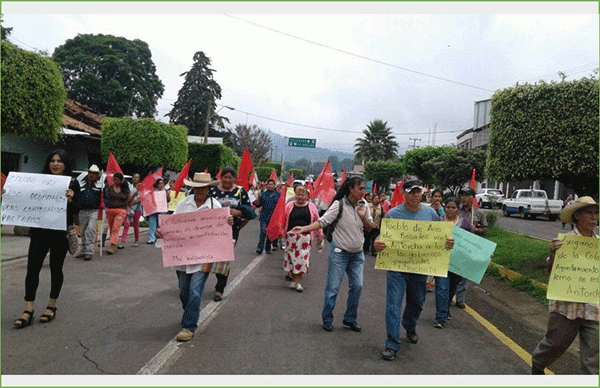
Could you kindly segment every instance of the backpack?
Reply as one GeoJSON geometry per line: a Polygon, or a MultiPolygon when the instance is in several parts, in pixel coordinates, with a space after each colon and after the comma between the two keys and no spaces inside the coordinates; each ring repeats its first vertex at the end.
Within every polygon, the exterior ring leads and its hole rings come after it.
{"type": "Polygon", "coordinates": [[[338,199],[339,205],[338,214],[332,223],[324,228],[323,232],[325,237],[327,241],[331,243],[332,241],[332,236],[336,226],[338,222],[341,217],[343,209],[343,199],[339,200],[338,199]]]}

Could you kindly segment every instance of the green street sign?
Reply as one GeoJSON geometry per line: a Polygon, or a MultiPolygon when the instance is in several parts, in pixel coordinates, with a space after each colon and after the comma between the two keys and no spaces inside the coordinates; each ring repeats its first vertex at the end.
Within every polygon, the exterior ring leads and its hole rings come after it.
{"type": "Polygon", "coordinates": [[[298,147],[311,148],[315,148],[316,146],[316,139],[295,138],[289,138],[288,145],[290,147],[298,147]]]}

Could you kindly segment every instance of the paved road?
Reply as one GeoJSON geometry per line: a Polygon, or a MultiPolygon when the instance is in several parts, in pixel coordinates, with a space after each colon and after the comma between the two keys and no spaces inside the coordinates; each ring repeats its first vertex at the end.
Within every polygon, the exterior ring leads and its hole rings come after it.
{"type": "MultiPolygon", "coordinates": [[[[386,376],[401,374],[420,375],[526,375],[530,368],[524,360],[464,310],[452,308],[453,319],[444,330],[433,329],[434,307],[433,293],[428,295],[418,330],[420,340],[418,344],[405,343],[397,360],[390,362],[381,360],[380,355],[385,339],[384,313],[385,272],[373,269],[375,258],[368,256],[365,268],[365,283],[359,311],[359,322],[363,327],[363,333],[354,333],[342,327],[341,322],[347,294],[347,281],[343,283],[335,312],[334,331],[328,334],[319,327],[326,270],[326,249],[321,253],[313,252],[311,270],[304,282],[305,293],[297,293],[286,288],[280,254],[255,256],[254,252],[259,223],[253,220],[242,232],[225,299],[220,304],[211,301],[215,278],[211,276],[203,300],[202,327],[194,340],[186,344],[176,344],[172,339],[178,333],[181,314],[176,278],[173,270],[162,268],[159,250],[152,246],[128,247],[112,256],[95,257],[89,263],[69,256],[65,265],[65,280],[56,321],[44,325],[37,323],[22,330],[14,330],[11,323],[23,309],[23,282],[26,266],[24,258],[2,263],[2,375],[134,375],[140,373],[176,375],[361,375],[371,383],[384,384],[386,376]]],[[[483,292],[473,289],[468,304],[476,305],[482,316],[501,316],[510,335],[527,338],[533,344],[543,336],[544,306],[539,309],[537,318],[523,316],[523,310],[531,310],[523,301],[516,307],[510,307],[515,297],[483,292]],[[508,299],[503,308],[498,300],[508,299]]],[[[36,308],[36,317],[42,312],[49,289],[49,273],[46,265],[43,270],[36,308]]],[[[578,373],[576,357],[568,354],[555,373],[578,373]]],[[[276,381],[276,385],[288,384],[286,379],[276,381]]],[[[361,379],[347,383],[355,386],[361,379]]],[[[224,383],[217,379],[214,384],[224,383]]]]}
{"type": "Polygon", "coordinates": [[[526,235],[540,239],[551,240],[556,237],[560,233],[567,233],[571,230],[569,225],[566,225],[563,229],[562,224],[559,220],[553,221],[541,217],[534,220],[530,219],[522,219],[517,216],[505,217],[500,210],[481,209],[486,213],[493,211],[497,216],[497,225],[503,229],[509,231],[526,235]]]}

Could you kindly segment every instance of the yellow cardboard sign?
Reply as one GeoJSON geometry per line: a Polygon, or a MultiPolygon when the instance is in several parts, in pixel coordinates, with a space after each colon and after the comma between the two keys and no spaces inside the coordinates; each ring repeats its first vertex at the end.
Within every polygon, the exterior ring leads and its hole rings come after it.
{"type": "Polygon", "coordinates": [[[380,240],[386,244],[386,248],[377,255],[375,269],[387,270],[446,277],[448,269],[451,251],[446,249],[446,240],[452,237],[453,223],[447,222],[430,222],[389,219],[382,219],[380,240]]]}
{"type": "Polygon", "coordinates": [[[557,251],[549,279],[547,294],[547,299],[577,302],[599,304],[599,248],[598,239],[595,238],[561,234],[557,236],[563,243],[562,247],[557,251]]]}

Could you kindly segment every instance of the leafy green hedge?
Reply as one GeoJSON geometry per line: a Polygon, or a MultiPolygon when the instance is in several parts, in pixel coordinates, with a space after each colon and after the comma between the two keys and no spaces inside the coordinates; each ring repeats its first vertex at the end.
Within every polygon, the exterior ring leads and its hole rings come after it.
{"type": "Polygon", "coordinates": [[[265,181],[269,179],[271,175],[271,172],[275,170],[274,169],[270,167],[256,167],[255,170],[257,174],[259,180],[264,182],[265,181]]]}
{"type": "Polygon", "coordinates": [[[102,131],[101,151],[103,160],[107,160],[111,151],[120,165],[131,165],[143,170],[161,167],[166,170],[179,171],[188,161],[187,129],[183,126],[166,124],[150,119],[137,120],[129,118],[116,119],[108,118],[103,122],[102,131]]]}
{"type": "Polygon", "coordinates": [[[208,169],[208,170],[214,178],[221,167],[225,167],[230,166],[238,170],[242,159],[234,155],[231,149],[221,144],[203,144],[193,143],[189,145],[189,157],[192,161],[190,168],[190,176],[192,176],[194,172],[202,172],[208,169]]]}
{"type": "Polygon", "coordinates": [[[574,189],[578,195],[593,195],[598,193],[599,125],[599,97],[598,80],[593,77],[569,82],[541,82],[536,85],[526,85],[505,89],[494,94],[492,101],[490,132],[490,140],[488,150],[486,176],[501,181],[540,180],[548,179],[557,180],[574,189]]]}
{"type": "Polygon", "coordinates": [[[365,176],[367,180],[374,180],[377,185],[379,191],[386,191],[390,183],[390,179],[395,178],[400,178],[404,173],[404,166],[400,163],[378,162],[369,162],[365,164],[365,176]]]}
{"type": "MultiPolygon", "coordinates": [[[[271,162],[269,163],[265,163],[260,167],[266,167],[274,169],[278,177],[281,173],[281,167],[282,167],[281,163],[275,163],[271,162]]],[[[270,171],[269,174],[270,176],[270,171]]]]}
{"type": "Polygon", "coordinates": [[[13,134],[21,136],[32,136],[46,141],[57,142],[63,118],[66,96],[62,76],[56,63],[39,55],[23,50],[8,42],[1,42],[1,88],[2,92],[1,117],[1,130],[3,134],[13,134]]]}

